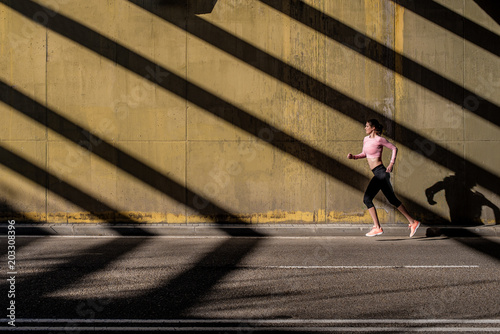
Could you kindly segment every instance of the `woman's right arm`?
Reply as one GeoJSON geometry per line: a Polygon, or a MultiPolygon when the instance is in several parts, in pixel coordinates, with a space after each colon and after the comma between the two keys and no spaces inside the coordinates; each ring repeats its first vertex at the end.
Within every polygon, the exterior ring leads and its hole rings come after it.
{"type": "Polygon", "coordinates": [[[363,152],[361,153],[356,155],[352,155],[350,152],[347,157],[349,158],[347,159],[353,159],[357,160],[358,159],[365,158],[366,156],[367,155],[363,152]]]}
{"type": "Polygon", "coordinates": [[[356,155],[352,155],[350,152],[347,157],[349,159],[353,159],[357,160],[358,159],[365,158],[366,156],[366,155],[364,151],[366,138],[364,138],[363,143],[363,149],[361,153],[356,155]]]}

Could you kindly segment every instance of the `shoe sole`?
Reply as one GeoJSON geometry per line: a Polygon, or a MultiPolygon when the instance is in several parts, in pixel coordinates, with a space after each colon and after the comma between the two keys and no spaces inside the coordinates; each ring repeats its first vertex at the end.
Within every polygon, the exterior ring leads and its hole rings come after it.
{"type": "Polygon", "coordinates": [[[416,227],[413,231],[412,233],[411,231],[409,238],[410,236],[410,238],[414,236],[417,230],[420,226],[421,223],[419,221],[416,227]]]}
{"type": "Polygon", "coordinates": [[[380,233],[369,235],[370,234],[365,234],[365,236],[370,237],[378,236],[383,234],[383,232],[380,232],[380,233]]]}

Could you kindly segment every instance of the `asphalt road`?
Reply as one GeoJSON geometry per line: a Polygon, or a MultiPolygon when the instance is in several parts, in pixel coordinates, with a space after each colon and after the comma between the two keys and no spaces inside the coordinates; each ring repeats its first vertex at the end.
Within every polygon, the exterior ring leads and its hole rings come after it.
{"type": "Polygon", "coordinates": [[[500,238],[412,238],[378,237],[246,238],[150,237],[17,237],[14,272],[8,269],[7,238],[1,238],[2,270],[7,278],[14,276],[16,281],[1,280],[3,311],[8,315],[10,302],[15,301],[15,327],[9,325],[5,319],[2,328],[12,330],[33,330],[56,333],[99,331],[104,332],[129,332],[160,331],[241,333],[280,332],[406,332],[419,331],[442,332],[463,332],[500,331],[500,238]],[[16,298],[5,298],[13,288],[16,298]]]}

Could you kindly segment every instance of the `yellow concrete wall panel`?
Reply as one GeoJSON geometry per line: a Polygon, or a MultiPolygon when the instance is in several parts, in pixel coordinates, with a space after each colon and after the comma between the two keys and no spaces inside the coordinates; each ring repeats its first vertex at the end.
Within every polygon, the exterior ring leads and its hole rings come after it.
{"type": "MultiPolygon", "coordinates": [[[[44,141],[47,135],[45,127],[35,122],[29,117],[25,115],[20,111],[7,105],[0,101],[0,118],[3,122],[0,122],[0,140],[5,141],[22,141],[27,140],[40,141],[44,141]]],[[[32,108],[32,105],[26,105],[25,108],[32,108]]]]}
{"type": "MultiPolygon", "coordinates": [[[[284,25],[283,21],[288,22],[284,17],[270,22],[267,15],[251,15],[252,12],[271,11],[257,2],[252,1],[235,4],[225,1],[219,1],[212,14],[194,18],[192,24],[216,26],[237,37],[241,46],[248,42],[251,46],[247,49],[257,54],[256,59],[246,64],[242,61],[226,54],[222,45],[222,50],[200,40],[196,37],[189,37],[188,48],[189,61],[188,76],[190,80],[225,100],[236,104],[241,108],[289,133],[293,133],[300,139],[317,140],[324,132],[324,112],[321,104],[308,98],[288,85],[288,80],[300,80],[300,78],[288,78],[286,74],[279,76],[285,83],[278,83],[258,69],[266,66],[266,57],[268,62],[276,60],[276,55],[268,54],[262,42],[269,42],[269,39],[276,40],[271,45],[285,48],[279,52],[277,67],[271,70],[273,75],[280,72],[279,67],[293,66],[314,78],[324,76],[324,63],[321,50],[324,38],[319,34],[294,22],[292,26],[284,25]],[[263,28],[269,29],[276,34],[260,33],[263,28]],[[235,14],[238,20],[234,21],[235,14]]],[[[196,125],[191,122],[199,116],[190,114],[190,125],[194,125],[198,128],[189,131],[191,139],[201,139],[191,136],[207,132],[213,134],[213,131],[204,131],[200,128],[210,123],[202,114],[196,125]]],[[[228,44],[227,49],[233,51],[236,46],[228,44]]],[[[214,132],[226,135],[229,131],[214,132]]],[[[277,13],[271,12],[272,17],[277,13]]]]}
{"type": "Polygon", "coordinates": [[[292,20],[288,17],[272,9],[263,3],[257,0],[244,1],[222,0],[217,2],[212,13],[197,16],[202,20],[227,31],[246,42],[270,55],[279,59],[288,60],[289,52],[290,25],[292,24],[292,20]]]}
{"type": "MultiPolygon", "coordinates": [[[[0,81],[9,86],[16,91],[35,99],[43,105],[45,101],[46,89],[45,90],[46,29],[21,16],[0,3],[0,81]]],[[[47,136],[44,128],[33,122],[19,112],[5,105],[0,100],[0,117],[2,121],[0,125],[0,140],[43,140],[47,136]]],[[[25,104],[25,108],[33,108],[25,104]]],[[[2,101],[8,103],[11,101],[2,101]]]]}
{"type": "MultiPolygon", "coordinates": [[[[464,53],[463,48],[463,39],[440,27],[430,23],[425,19],[409,10],[403,10],[399,7],[400,17],[396,29],[400,35],[398,41],[398,52],[409,59],[415,68],[421,67],[423,72],[427,69],[432,71],[439,77],[449,80],[450,90],[444,90],[445,97],[439,95],[431,89],[433,84],[427,75],[421,72],[406,71],[401,68],[405,76],[398,76],[397,97],[397,104],[396,108],[399,112],[396,118],[399,123],[411,129],[415,129],[427,138],[435,140],[463,140],[463,111],[459,102],[463,102],[463,95],[455,96],[456,91],[451,86],[461,85],[464,79],[463,70],[464,53]],[[420,84],[412,80],[421,80],[420,84]]],[[[405,134],[399,132],[398,137],[403,139],[405,134]]]]}
{"type": "MultiPolygon", "coordinates": [[[[237,127],[202,108],[195,104],[188,103],[187,112],[187,135],[189,139],[194,141],[205,140],[219,140],[223,141],[230,140],[252,140],[253,136],[244,130],[237,127]]],[[[223,107],[216,107],[215,112],[219,113],[225,110],[223,107]]],[[[255,127],[249,126],[251,132],[254,132],[255,127]]],[[[232,111],[226,111],[231,115],[232,111]]],[[[228,116],[230,120],[232,117],[228,116]]]]}
{"type": "Polygon", "coordinates": [[[127,1],[105,1],[95,0],[82,2],[77,0],[69,0],[53,5],[51,0],[38,0],[37,2],[50,8],[57,9],[58,12],[74,21],[81,23],[95,32],[114,41],[132,51],[145,57],[155,63],[163,63],[176,74],[183,75],[185,71],[185,31],[153,15],[131,2],[127,1]]]}
{"type": "MultiPolygon", "coordinates": [[[[467,140],[494,140],[498,141],[500,137],[500,124],[494,124],[490,121],[479,116],[475,113],[488,113],[492,115],[498,114],[500,106],[500,60],[498,56],[476,45],[472,42],[466,41],[464,45],[465,54],[464,69],[465,80],[464,85],[471,93],[465,97],[466,105],[472,110],[466,113],[466,122],[465,133],[467,140]]],[[[474,2],[466,1],[465,3],[464,16],[476,24],[495,34],[500,34],[500,25],[491,17],[487,11],[474,2]]],[[[474,38],[479,38],[478,33],[472,31],[468,34],[474,38]]],[[[475,28],[468,25],[469,29],[475,28]]]]}
{"type": "Polygon", "coordinates": [[[109,221],[113,219],[116,208],[116,166],[97,157],[88,150],[66,141],[50,141],[48,145],[48,164],[47,168],[55,177],[59,178],[62,182],[55,181],[48,185],[47,204],[47,211],[49,216],[59,217],[62,221],[70,222],[82,220],[84,222],[95,221],[109,221]],[[81,213],[86,211],[95,212],[106,218],[100,220],[95,216],[81,213]]]}
{"type": "MultiPolygon", "coordinates": [[[[69,120],[89,130],[98,129],[103,117],[114,118],[113,101],[118,69],[111,61],[103,60],[96,54],[69,40],[54,33],[49,33],[47,72],[47,97],[50,108],[69,120]]],[[[104,139],[110,140],[117,135],[113,133],[105,133],[104,139]]]]}
{"type": "MultiPolygon", "coordinates": [[[[433,141],[464,140],[464,111],[461,107],[446,100],[428,91],[424,90],[419,86],[408,81],[404,81],[401,86],[404,91],[405,97],[398,100],[397,105],[398,113],[396,117],[396,121],[407,128],[416,132],[425,138],[433,141]]],[[[401,132],[397,133],[397,139],[405,140],[405,131],[400,127],[401,132]]]]}
{"type": "MultiPolygon", "coordinates": [[[[359,33],[385,45],[390,46],[393,35],[385,33],[393,28],[393,19],[394,3],[381,0],[344,0],[322,1],[313,0],[315,1],[304,1],[310,6],[322,12],[329,17],[358,31],[359,33]]],[[[362,43],[362,39],[358,40],[362,43]]]]}
{"type": "MultiPolygon", "coordinates": [[[[333,101],[333,106],[338,108],[330,108],[327,113],[327,121],[328,127],[327,136],[328,140],[351,140],[357,138],[356,134],[352,132],[353,128],[359,127],[360,123],[359,119],[360,113],[358,103],[371,109],[389,118],[393,118],[394,108],[394,97],[392,91],[392,76],[389,71],[371,63],[367,64],[369,61],[361,59],[359,55],[353,57],[349,60],[341,61],[333,60],[336,59],[343,59],[342,52],[343,54],[342,46],[332,46],[332,48],[327,48],[327,58],[333,61],[327,65],[327,77],[326,82],[331,88],[343,95],[343,97],[333,101]]],[[[367,120],[368,116],[364,116],[361,125],[367,120]]]]}
{"type": "MultiPolygon", "coordinates": [[[[409,10],[404,10],[404,46],[403,55],[411,60],[456,84],[460,86],[463,82],[464,43],[463,38],[433,23],[409,10]]],[[[463,3],[455,1],[457,12],[463,13],[463,3]]]]}
{"type": "Polygon", "coordinates": [[[62,116],[108,141],[119,140],[136,140],[140,139],[149,140],[182,140],[185,136],[185,101],[162,89],[158,89],[155,84],[126,70],[74,43],[55,34],[51,34],[49,45],[51,56],[48,63],[48,95],[49,105],[62,116]]]}
{"type": "Polygon", "coordinates": [[[46,29],[5,6],[6,5],[0,4],[0,16],[2,28],[0,37],[2,42],[0,49],[0,79],[27,91],[32,95],[38,93],[35,97],[40,99],[45,97],[44,82],[45,84],[46,33],[46,29]],[[40,89],[36,86],[42,86],[40,89]]]}
{"type": "MultiPolygon", "coordinates": [[[[86,88],[85,83],[91,84],[102,97],[102,105],[110,106],[106,119],[113,121],[115,131],[112,138],[118,140],[159,139],[184,138],[185,102],[151,82],[146,78],[139,78],[128,70],[117,66],[108,59],[102,57],[96,61],[92,56],[82,56],[78,51],[73,53],[75,63],[81,65],[73,74],[75,80],[81,81],[83,87],[74,87],[77,93],[86,88]],[[144,126],[145,131],[135,125],[139,122],[152,121],[157,123],[144,126]],[[116,68],[109,72],[102,68],[102,62],[116,68]],[[143,106],[149,106],[159,112],[144,112],[143,106]],[[82,62],[88,71],[80,70],[82,62]],[[102,94],[106,89],[109,94],[102,94]]],[[[63,15],[86,26],[93,31],[144,57],[152,63],[146,69],[147,73],[161,73],[157,76],[159,81],[167,80],[166,70],[185,76],[185,32],[161,19],[151,15],[128,1],[96,1],[92,2],[66,1],[58,6],[58,11],[63,15]],[[161,65],[166,71],[159,71],[161,65]]],[[[55,40],[54,52],[64,57],[63,62],[72,62],[67,53],[57,48],[58,41],[55,40]]],[[[80,92],[90,101],[100,101],[88,91],[80,92]]],[[[49,6],[52,1],[39,1],[44,5],[49,6]]],[[[59,75],[55,80],[64,84],[59,75]]],[[[82,47],[83,53],[92,52],[82,47]]]]}
{"type": "Polygon", "coordinates": [[[59,2],[57,6],[52,5],[53,1],[49,0],[39,0],[35,2],[47,7],[57,8],[57,12],[72,20],[83,24],[87,27],[96,32],[113,40],[120,38],[124,41],[129,41],[128,45],[138,51],[148,56],[153,56],[153,48],[152,29],[152,21],[150,16],[143,12],[137,10],[132,4],[127,1],[103,1],[95,0],[83,1],[74,0],[59,2]],[[147,34],[141,38],[137,38],[136,31],[147,34]],[[134,43],[130,43],[132,39],[134,43]]]}
{"type": "MultiPolygon", "coordinates": [[[[389,119],[393,119],[395,111],[394,98],[394,86],[395,74],[393,70],[379,64],[374,65],[372,61],[365,61],[365,95],[364,99],[366,105],[389,119]]],[[[382,1],[365,0],[365,23],[366,29],[361,32],[379,44],[377,50],[383,54],[383,48],[394,49],[395,37],[394,26],[394,5],[392,2],[382,1]]],[[[391,129],[386,130],[391,131],[391,129]]]]}
{"type": "MultiPolygon", "coordinates": [[[[154,61],[168,70],[181,77],[185,77],[187,68],[186,60],[187,46],[187,33],[182,29],[173,25],[164,19],[153,16],[151,18],[153,27],[152,38],[154,41],[154,61]]],[[[139,38],[145,38],[144,33],[136,30],[135,35],[139,38]]]]}
{"type": "Polygon", "coordinates": [[[113,129],[113,139],[118,141],[123,140],[184,140],[186,136],[185,126],[186,118],[186,104],[185,100],[158,86],[146,79],[137,76],[120,67],[118,71],[116,82],[106,78],[114,88],[113,95],[109,99],[112,103],[111,109],[107,113],[107,121],[113,129]]]}
{"type": "Polygon", "coordinates": [[[244,112],[265,122],[272,125],[281,124],[283,119],[288,117],[287,110],[283,104],[283,96],[289,92],[295,94],[291,90],[275,80],[256,70],[249,65],[237,60],[217,49],[195,38],[188,38],[188,52],[189,58],[188,75],[189,81],[211,94],[206,98],[201,97],[196,90],[188,90],[188,99],[194,102],[188,108],[188,134],[190,140],[221,140],[249,139],[253,138],[240,129],[212,115],[201,107],[209,108],[218,112],[224,112],[229,116],[235,114],[226,103],[228,103],[244,112]]]}
{"type": "Polygon", "coordinates": [[[211,49],[214,53],[213,57],[206,56],[210,53],[209,48],[204,52],[192,52],[197,55],[190,56],[189,79],[211,94],[211,98],[202,100],[194,91],[188,91],[189,99],[199,104],[190,104],[188,111],[188,134],[190,140],[222,140],[251,139],[252,137],[230,124],[212,115],[201,107],[207,105],[217,111],[225,111],[229,115],[234,114],[224,103],[228,102],[241,111],[287,133],[292,134],[298,139],[306,141],[323,140],[325,131],[325,114],[326,108],[323,104],[292,88],[271,78],[240,62],[229,58],[217,50],[211,49]]]}
{"type": "Polygon", "coordinates": [[[110,99],[113,103],[112,109],[109,113],[109,120],[114,128],[115,140],[119,141],[134,140],[184,140],[186,136],[185,124],[186,120],[186,101],[164,89],[160,88],[148,80],[126,71],[125,69],[120,69],[118,75],[120,84],[116,84],[114,94],[110,99]]]}
{"type": "MultiPolygon", "coordinates": [[[[500,126],[492,123],[492,122],[480,116],[473,113],[466,113],[464,118],[465,126],[465,135],[468,140],[473,141],[494,141],[499,144],[500,136],[500,126]]],[[[494,107],[497,109],[500,107],[494,107]]]]}
{"type": "Polygon", "coordinates": [[[464,45],[465,58],[464,63],[464,85],[467,90],[471,92],[471,97],[467,96],[467,106],[474,107],[476,101],[480,103],[485,100],[500,106],[500,80],[498,79],[500,76],[500,61],[499,57],[478,47],[472,43],[466,42],[464,45]],[[473,97],[477,94],[477,100],[473,97]]]}
{"type": "MultiPolygon", "coordinates": [[[[187,175],[189,188],[231,213],[244,214],[252,217],[256,214],[264,214],[270,211],[287,212],[299,212],[312,213],[319,210],[324,210],[322,206],[324,202],[324,176],[320,173],[296,159],[270,147],[266,144],[251,142],[190,142],[188,148],[188,168],[187,175]]],[[[290,143],[292,151],[294,144],[290,143]]]]}
{"type": "Polygon", "coordinates": [[[463,3],[459,1],[449,0],[434,0],[439,4],[463,16],[467,19],[497,34],[500,34],[500,26],[495,20],[485,9],[481,8],[479,4],[474,1],[464,1],[463,3]]]}
{"type": "Polygon", "coordinates": [[[500,154],[498,154],[500,147],[500,141],[499,140],[495,141],[469,141],[465,143],[465,158],[469,161],[490,172],[495,175],[500,176],[500,154]]]}
{"type": "Polygon", "coordinates": [[[342,45],[333,41],[327,41],[325,48],[325,58],[327,59],[326,68],[326,75],[325,82],[328,86],[352,99],[356,99],[361,98],[360,102],[364,102],[365,90],[365,64],[368,60],[357,53],[342,45]]]}
{"type": "Polygon", "coordinates": [[[465,78],[465,87],[471,92],[464,97],[465,104],[468,108],[465,113],[465,135],[467,140],[493,140],[498,141],[500,137],[500,124],[496,124],[481,115],[489,115],[493,117],[498,114],[500,107],[500,58],[469,43],[465,43],[465,54],[466,54],[464,66],[465,78]]]}
{"type": "MultiPolygon", "coordinates": [[[[337,141],[350,140],[355,140],[359,139],[360,133],[363,133],[361,129],[364,127],[364,123],[360,122],[356,119],[354,119],[348,115],[345,115],[336,111],[332,109],[328,109],[326,114],[327,124],[328,124],[325,137],[326,136],[328,145],[334,145],[337,141]]],[[[361,146],[358,150],[361,151],[361,146]]]]}
{"type": "MultiPolygon", "coordinates": [[[[463,102],[472,111],[466,110],[464,115],[466,124],[458,128],[455,133],[459,134],[465,125],[465,135],[471,139],[490,139],[498,137],[498,126],[490,124],[489,120],[483,120],[474,114],[478,112],[494,114],[496,110],[484,111],[485,108],[492,109],[499,106],[498,93],[500,86],[495,78],[499,67],[498,57],[477,45],[449,31],[406,9],[404,17],[405,32],[403,54],[419,64],[428,68],[444,78],[451,80],[456,87],[444,91],[449,100],[441,109],[437,103],[430,101],[430,105],[435,105],[436,114],[439,114],[439,110],[444,110],[448,113],[453,109],[458,109],[463,102]],[[472,93],[463,96],[460,86],[463,86],[472,93]],[[488,107],[483,104],[484,100],[494,104],[488,107]]],[[[441,4],[444,15],[448,11],[454,15],[464,16],[472,20],[472,24],[491,26],[492,19],[488,16],[472,1],[461,2],[457,1],[441,1],[436,5],[437,9],[441,4]]],[[[456,31],[466,28],[468,38],[474,40],[476,36],[470,23],[464,25],[461,21],[455,23],[456,31]]],[[[433,84],[427,79],[428,84],[424,84],[422,90],[433,84]]],[[[414,97],[417,92],[411,91],[407,94],[414,97]]],[[[446,138],[452,140],[458,138],[454,135],[446,138]]],[[[431,123],[432,118],[424,117],[431,123]]]]}
{"type": "Polygon", "coordinates": [[[344,95],[343,101],[337,102],[345,116],[332,113],[328,114],[328,131],[327,135],[329,140],[347,140],[356,138],[356,134],[350,130],[359,125],[359,108],[355,104],[360,103],[388,118],[393,118],[395,106],[393,89],[394,85],[394,75],[392,71],[362,55],[363,49],[367,44],[363,40],[364,36],[371,38],[383,45],[391,47],[393,43],[394,27],[392,22],[393,6],[384,2],[371,1],[366,3],[362,1],[346,2],[333,1],[324,3],[325,11],[330,20],[339,21],[336,23],[358,31],[348,47],[332,39],[328,39],[324,55],[327,60],[326,71],[326,83],[332,88],[344,95]]]}
{"type": "Polygon", "coordinates": [[[188,54],[189,58],[188,75],[189,81],[207,91],[231,103],[239,103],[244,104],[248,101],[260,101],[265,100],[265,96],[273,93],[273,88],[269,93],[269,89],[276,85],[274,81],[244,62],[237,60],[216,48],[191,36],[188,40],[188,54]]]}
{"type": "Polygon", "coordinates": [[[277,107],[281,107],[281,113],[279,109],[269,108],[268,113],[273,116],[273,120],[272,124],[282,131],[293,136],[293,137],[306,143],[310,146],[319,149],[326,147],[327,121],[331,109],[302,93],[286,88],[281,90],[278,96],[280,103],[275,103],[277,107]]]}
{"type": "Polygon", "coordinates": [[[0,146],[1,151],[5,150],[21,158],[12,161],[12,158],[0,153],[0,186],[2,190],[0,196],[2,217],[8,219],[27,219],[37,221],[45,221],[46,205],[46,191],[45,186],[47,182],[47,178],[43,171],[46,165],[46,144],[41,141],[3,141],[0,146]],[[9,161],[4,161],[4,159],[9,159],[9,161]]]}
{"type": "Polygon", "coordinates": [[[116,107],[115,110],[119,114],[118,119],[109,118],[112,127],[116,123],[117,134],[116,139],[120,141],[135,140],[150,140],[173,141],[183,140],[186,136],[185,123],[185,107],[183,107],[184,101],[180,101],[176,98],[171,96],[167,96],[160,93],[163,97],[157,98],[158,102],[155,107],[149,108],[144,108],[137,106],[132,106],[125,104],[116,107]]]}
{"type": "Polygon", "coordinates": [[[117,207],[121,211],[135,212],[137,214],[146,213],[151,214],[156,212],[157,218],[153,215],[149,219],[161,219],[165,222],[185,223],[185,207],[184,202],[186,195],[184,188],[185,182],[185,142],[168,142],[136,141],[119,143],[118,148],[141,162],[144,166],[130,173],[118,168],[117,172],[116,187],[117,191],[116,198],[117,207]],[[165,179],[172,180],[180,186],[181,191],[176,190],[166,184],[165,179]],[[150,168],[157,174],[154,185],[148,184],[151,175],[150,168]],[[181,199],[180,203],[174,199],[181,199]]]}

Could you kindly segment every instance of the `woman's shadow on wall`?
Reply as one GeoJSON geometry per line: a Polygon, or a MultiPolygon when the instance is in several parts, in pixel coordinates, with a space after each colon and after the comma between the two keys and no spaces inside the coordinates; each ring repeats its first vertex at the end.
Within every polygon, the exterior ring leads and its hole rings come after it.
{"type": "Polygon", "coordinates": [[[438,204],[434,199],[435,194],[443,190],[449,209],[451,224],[458,226],[472,226],[485,225],[481,219],[483,207],[490,207],[494,214],[495,224],[500,224],[500,209],[485,197],[482,193],[473,190],[477,183],[472,177],[465,177],[465,173],[458,171],[455,175],[449,176],[429,187],[425,191],[428,203],[432,205],[438,204]]]}

